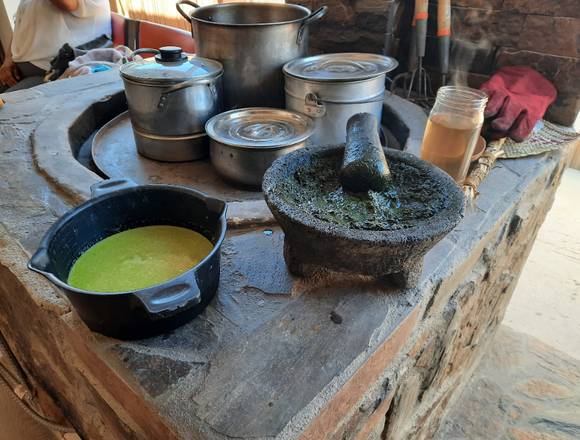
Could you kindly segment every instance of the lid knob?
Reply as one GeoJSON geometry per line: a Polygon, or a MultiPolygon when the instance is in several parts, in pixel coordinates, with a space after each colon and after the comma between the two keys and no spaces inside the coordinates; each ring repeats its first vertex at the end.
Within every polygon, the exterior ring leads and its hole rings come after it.
{"type": "Polygon", "coordinates": [[[159,55],[155,57],[162,62],[171,62],[180,61],[183,56],[181,47],[171,46],[166,46],[159,49],[159,55]]]}

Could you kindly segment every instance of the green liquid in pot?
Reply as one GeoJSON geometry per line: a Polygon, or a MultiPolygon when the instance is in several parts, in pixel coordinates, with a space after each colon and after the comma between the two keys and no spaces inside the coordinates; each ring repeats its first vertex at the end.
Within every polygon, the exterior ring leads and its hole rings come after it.
{"type": "Polygon", "coordinates": [[[134,228],[112,235],[95,244],[80,256],[71,268],[68,278],[68,284],[79,289],[98,292],[120,292],[136,290],[152,286],[170,280],[192,268],[210,253],[213,247],[212,243],[201,234],[186,228],[163,225],[134,228]]]}

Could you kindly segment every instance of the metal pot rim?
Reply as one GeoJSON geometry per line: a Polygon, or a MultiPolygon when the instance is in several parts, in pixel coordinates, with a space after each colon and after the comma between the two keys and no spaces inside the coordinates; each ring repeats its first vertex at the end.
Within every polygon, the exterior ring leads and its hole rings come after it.
{"type": "Polygon", "coordinates": [[[333,85],[356,84],[370,82],[377,80],[380,76],[386,77],[386,73],[379,73],[374,76],[366,78],[352,80],[350,79],[340,79],[325,80],[307,79],[297,76],[295,76],[285,71],[283,73],[285,77],[291,79],[296,80],[302,83],[307,83],[317,85],[333,85]]]}
{"type": "Polygon", "coordinates": [[[219,145],[235,149],[242,151],[251,152],[270,151],[274,151],[281,150],[295,146],[304,143],[304,140],[302,141],[290,144],[286,144],[278,146],[266,146],[260,147],[262,146],[250,147],[252,146],[234,145],[212,139],[210,136],[210,149],[212,145],[219,145]]]}
{"type": "Polygon", "coordinates": [[[273,26],[300,23],[304,22],[308,18],[312,11],[309,9],[303,6],[295,4],[281,3],[257,3],[235,2],[228,3],[214,4],[199,7],[190,14],[190,19],[200,23],[216,26],[233,27],[240,28],[273,26]],[[222,23],[210,21],[196,17],[196,14],[211,8],[223,8],[246,7],[249,5],[256,7],[274,7],[282,9],[291,9],[300,10],[306,13],[304,17],[292,20],[278,22],[258,23],[222,23]]]}
{"type": "MultiPolygon", "coordinates": [[[[348,100],[330,99],[325,97],[323,93],[316,92],[317,97],[321,103],[327,104],[344,105],[351,105],[366,104],[380,102],[384,102],[385,90],[367,97],[348,100]]],[[[304,100],[307,94],[303,93],[304,94],[298,95],[293,93],[287,89],[285,89],[286,96],[288,96],[295,99],[304,100]]]]}
{"type": "Polygon", "coordinates": [[[210,138],[212,142],[216,142],[222,145],[233,147],[240,150],[254,151],[277,150],[287,148],[304,142],[311,137],[315,130],[314,121],[309,117],[301,113],[291,110],[262,107],[251,107],[242,109],[234,109],[214,116],[208,120],[205,126],[206,133],[210,138]],[[215,125],[222,119],[226,118],[231,115],[245,112],[270,112],[300,119],[305,123],[305,129],[303,134],[290,139],[290,142],[270,144],[260,144],[256,142],[252,144],[250,140],[246,142],[242,141],[234,142],[223,137],[215,129],[215,125]]]}
{"type": "Polygon", "coordinates": [[[136,79],[135,77],[129,76],[120,71],[120,74],[123,80],[135,85],[141,86],[152,87],[161,87],[170,86],[192,81],[194,82],[207,83],[207,81],[211,81],[216,80],[223,76],[224,71],[222,66],[222,70],[206,76],[201,77],[197,78],[192,78],[187,80],[183,79],[154,79],[148,80],[136,79]]]}
{"type": "Polygon", "coordinates": [[[331,83],[354,82],[373,79],[384,76],[398,67],[398,61],[394,58],[382,55],[369,53],[349,52],[342,53],[332,53],[309,56],[292,60],[286,63],[282,69],[285,76],[307,81],[318,83],[331,83]],[[338,71],[324,70],[326,76],[318,77],[304,73],[311,63],[322,65],[333,62],[342,64],[344,68],[347,64],[352,68],[353,66],[360,70],[355,72],[349,71],[338,71]],[[372,66],[375,70],[367,71],[363,68],[366,66],[372,66]]]}

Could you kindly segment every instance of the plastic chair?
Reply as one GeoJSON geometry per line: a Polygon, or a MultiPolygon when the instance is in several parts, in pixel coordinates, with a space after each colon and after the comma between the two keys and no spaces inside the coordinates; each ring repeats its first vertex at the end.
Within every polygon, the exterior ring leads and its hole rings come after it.
{"type": "Polygon", "coordinates": [[[182,48],[184,52],[191,53],[195,53],[195,43],[190,33],[180,29],[165,25],[158,24],[146,21],[130,19],[119,14],[112,12],[111,17],[112,38],[114,46],[120,45],[124,45],[132,49],[145,48],[153,48],[157,49],[164,46],[177,46],[182,48]]]}

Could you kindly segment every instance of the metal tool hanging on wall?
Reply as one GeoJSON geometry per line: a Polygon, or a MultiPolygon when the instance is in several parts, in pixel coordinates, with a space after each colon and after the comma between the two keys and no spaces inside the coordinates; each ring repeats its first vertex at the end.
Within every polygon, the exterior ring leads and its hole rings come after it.
{"type": "MultiPolygon", "coordinates": [[[[416,35],[414,18],[412,18],[411,29],[409,36],[409,45],[407,61],[407,71],[399,74],[394,77],[391,82],[390,91],[393,93],[397,93],[409,100],[412,89],[412,85],[411,80],[414,72],[417,66],[416,35]]],[[[385,36],[385,54],[388,50],[392,50],[392,39],[387,36],[395,31],[391,28],[390,33],[388,30],[385,36]]],[[[407,2],[404,7],[411,5],[407,2]]],[[[388,17],[387,24],[390,21],[388,17]]],[[[397,8],[401,5],[397,4],[397,8]]],[[[394,4],[390,7],[393,8],[394,4]]],[[[390,13],[392,9],[388,12],[390,13]]]]}
{"type": "Polygon", "coordinates": [[[425,55],[428,14],[428,0],[415,0],[415,7],[411,27],[411,31],[408,60],[408,71],[398,75],[393,79],[391,86],[391,91],[395,92],[402,89],[403,93],[405,97],[422,105],[429,105],[430,100],[433,95],[431,88],[431,83],[427,72],[423,66],[423,60],[425,55]]]}
{"type": "Polygon", "coordinates": [[[383,54],[386,56],[396,57],[394,41],[395,39],[395,30],[399,9],[400,11],[401,1],[397,0],[392,3],[389,7],[387,18],[385,35],[384,40],[383,54]]]}
{"type": "MultiPolygon", "coordinates": [[[[430,106],[432,103],[433,93],[430,76],[423,65],[426,49],[427,26],[429,14],[428,9],[428,0],[415,0],[411,28],[408,61],[408,71],[400,74],[393,78],[390,89],[394,93],[398,92],[403,96],[421,105],[430,106]]],[[[437,6],[437,38],[440,69],[442,76],[441,85],[445,85],[449,70],[451,23],[451,11],[450,0],[439,0],[437,6]]],[[[390,31],[385,36],[385,50],[392,49],[392,37],[391,13],[390,9],[387,21],[390,31]]]]}
{"type": "Polygon", "coordinates": [[[451,11],[450,0],[438,0],[437,11],[437,33],[438,49],[441,77],[441,86],[446,85],[446,81],[449,70],[450,37],[451,33],[451,11]]]}
{"type": "Polygon", "coordinates": [[[417,67],[413,72],[411,80],[411,90],[416,79],[417,84],[418,100],[428,100],[428,86],[430,89],[430,79],[427,72],[423,66],[423,62],[425,55],[427,30],[428,12],[428,0],[415,0],[415,6],[414,19],[416,34],[416,46],[418,63],[417,67]]]}

